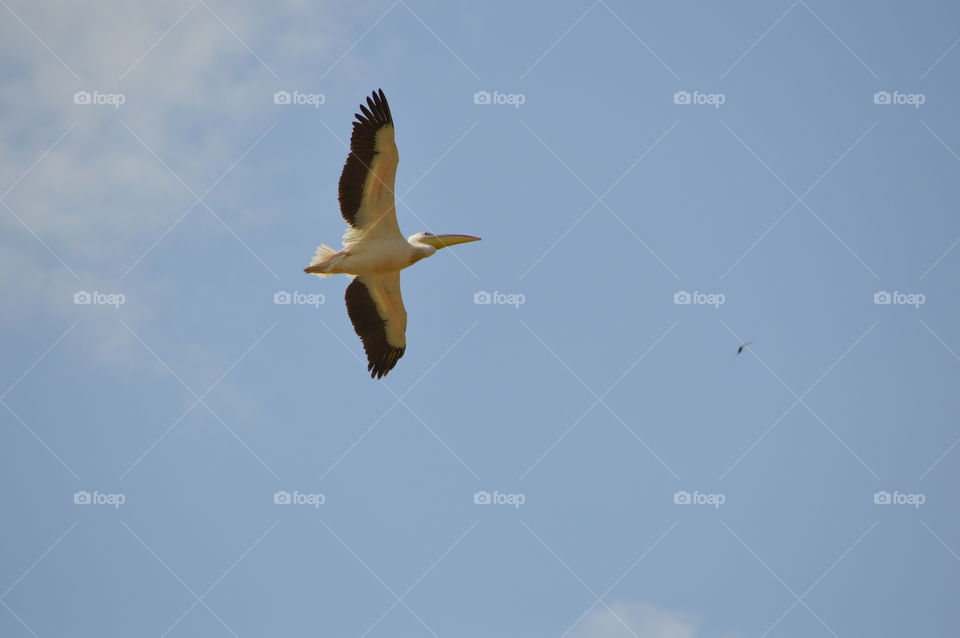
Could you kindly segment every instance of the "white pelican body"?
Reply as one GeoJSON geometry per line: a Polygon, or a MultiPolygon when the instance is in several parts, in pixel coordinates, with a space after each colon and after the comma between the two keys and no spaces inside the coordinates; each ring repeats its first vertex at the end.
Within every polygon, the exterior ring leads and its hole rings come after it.
{"type": "Polygon", "coordinates": [[[362,341],[368,361],[368,370],[375,379],[386,375],[403,355],[406,347],[405,333],[407,317],[401,294],[399,272],[444,247],[479,240],[469,235],[436,235],[425,232],[404,238],[400,231],[395,212],[394,187],[398,159],[392,116],[382,89],[367,99],[367,106],[359,105],[363,115],[356,114],[351,139],[351,148],[339,181],[339,198],[341,213],[349,226],[343,238],[343,247],[339,252],[321,243],[305,272],[323,277],[341,273],[354,277],[345,294],[348,313],[356,332],[362,341]]]}
{"type": "Polygon", "coordinates": [[[355,275],[378,274],[399,271],[436,252],[436,248],[425,244],[414,244],[416,236],[412,236],[409,240],[401,237],[372,239],[353,242],[348,244],[340,251],[327,256],[322,249],[318,249],[319,262],[307,272],[324,275],[341,274],[355,275]]]}

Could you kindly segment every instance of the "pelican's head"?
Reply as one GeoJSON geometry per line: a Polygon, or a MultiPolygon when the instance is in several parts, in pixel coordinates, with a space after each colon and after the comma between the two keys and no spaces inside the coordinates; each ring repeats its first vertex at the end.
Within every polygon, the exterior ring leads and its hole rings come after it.
{"type": "Polygon", "coordinates": [[[480,238],[474,236],[455,234],[443,234],[437,235],[427,232],[422,232],[410,236],[407,241],[413,245],[429,246],[436,250],[446,247],[480,240],[480,238]]]}

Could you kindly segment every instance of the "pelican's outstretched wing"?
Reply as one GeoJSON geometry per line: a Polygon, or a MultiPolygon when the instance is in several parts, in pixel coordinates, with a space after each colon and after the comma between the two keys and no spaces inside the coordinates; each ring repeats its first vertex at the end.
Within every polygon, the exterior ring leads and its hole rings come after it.
{"type": "Polygon", "coordinates": [[[363,114],[355,114],[349,154],[339,180],[339,201],[342,215],[350,227],[344,238],[345,243],[392,233],[401,236],[396,217],[394,193],[396,172],[399,158],[394,139],[394,126],[389,106],[382,90],[377,90],[359,107],[363,114]]]}
{"type": "Polygon", "coordinates": [[[406,344],[405,335],[407,316],[403,303],[400,286],[400,272],[355,277],[346,290],[345,298],[349,316],[356,332],[362,341],[368,360],[368,370],[373,378],[380,378],[387,374],[404,354],[406,344]]]}

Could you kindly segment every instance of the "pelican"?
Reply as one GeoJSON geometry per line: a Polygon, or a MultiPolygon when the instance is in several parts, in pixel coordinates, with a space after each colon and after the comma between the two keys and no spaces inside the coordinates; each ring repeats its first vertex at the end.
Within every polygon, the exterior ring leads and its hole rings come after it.
{"type": "Polygon", "coordinates": [[[339,251],[321,243],[305,272],[322,277],[343,273],[352,279],[346,290],[345,299],[348,315],[364,347],[371,377],[379,379],[391,371],[405,352],[407,315],[401,295],[400,271],[446,247],[476,241],[481,238],[467,235],[438,235],[422,232],[403,238],[397,221],[394,194],[395,178],[399,157],[394,138],[394,124],[388,103],[381,89],[366,99],[366,106],[360,105],[361,114],[355,114],[349,152],[340,177],[338,195],[340,211],[348,226],[339,251]]]}

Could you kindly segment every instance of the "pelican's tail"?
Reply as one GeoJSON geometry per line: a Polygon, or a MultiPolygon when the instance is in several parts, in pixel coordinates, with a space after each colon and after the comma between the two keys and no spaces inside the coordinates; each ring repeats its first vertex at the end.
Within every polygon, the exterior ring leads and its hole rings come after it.
{"type": "Polygon", "coordinates": [[[325,263],[332,257],[337,254],[336,250],[324,244],[322,244],[317,247],[315,255],[312,259],[308,268],[304,269],[305,272],[326,278],[331,276],[332,274],[325,271],[329,264],[325,263]]]}

